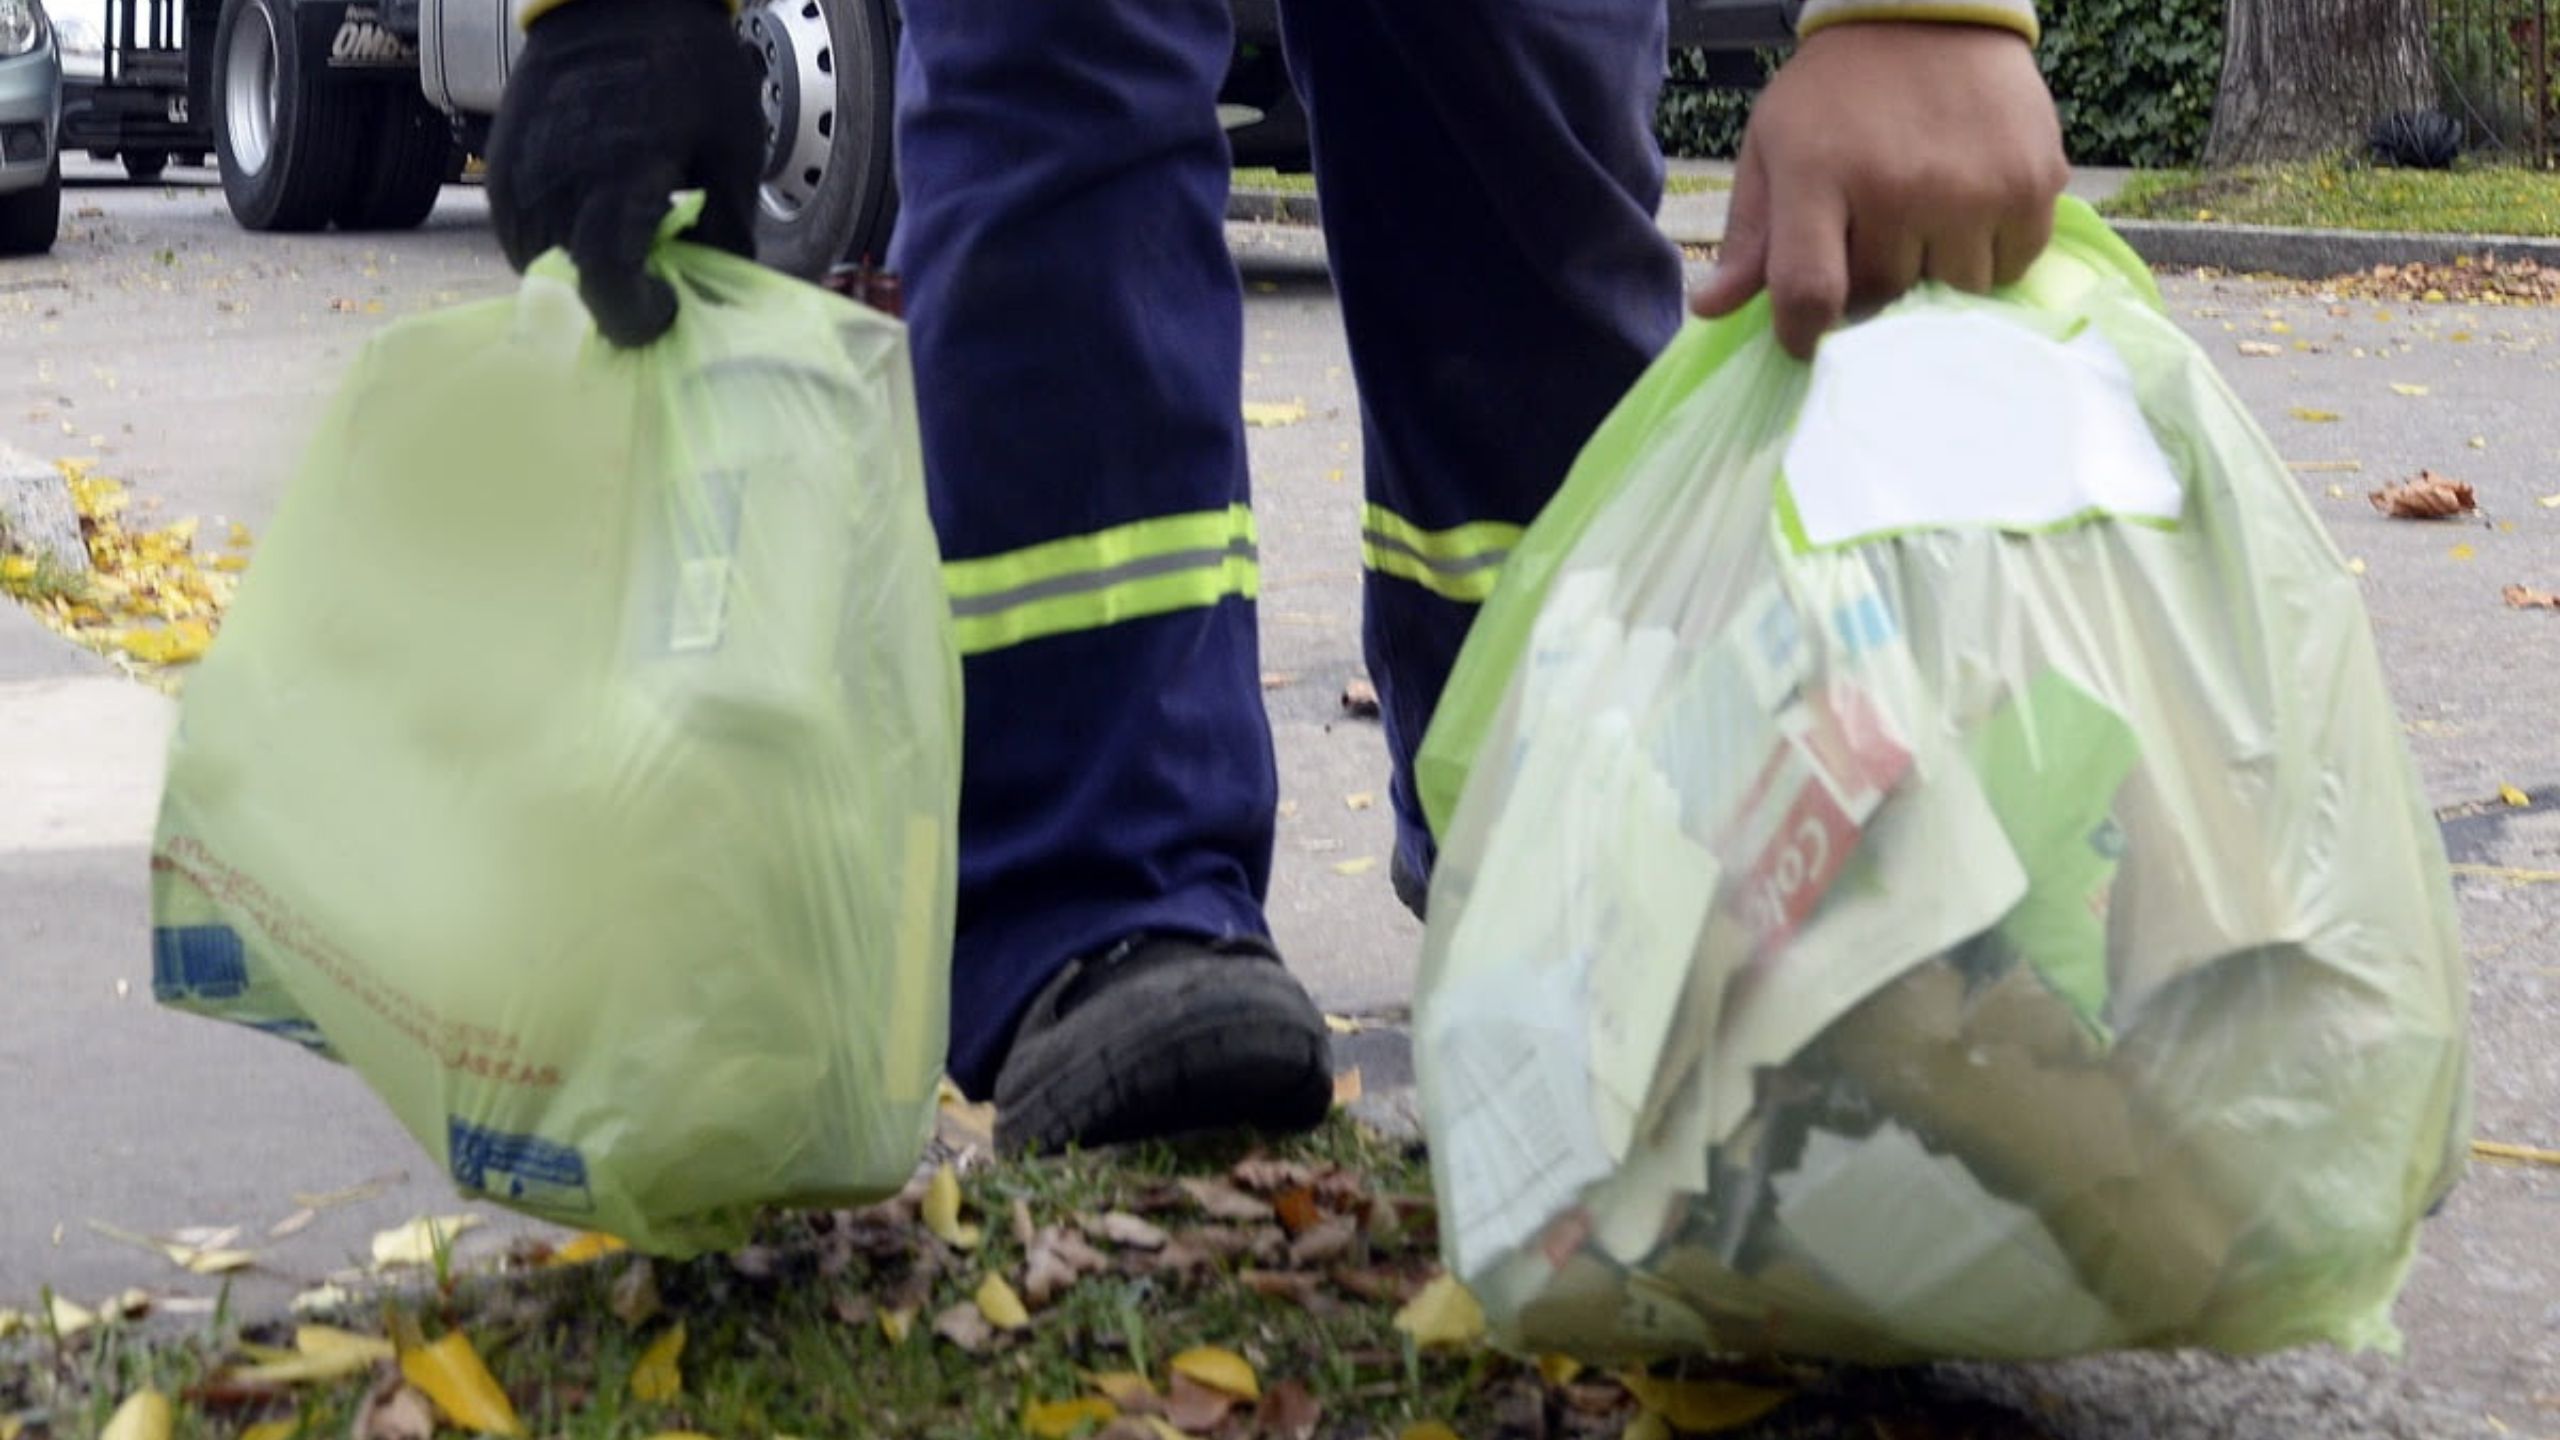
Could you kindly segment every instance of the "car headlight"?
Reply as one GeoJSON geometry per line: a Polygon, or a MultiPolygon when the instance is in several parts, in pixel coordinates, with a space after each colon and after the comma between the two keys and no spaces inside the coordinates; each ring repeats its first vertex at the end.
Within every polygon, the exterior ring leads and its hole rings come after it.
{"type": "Polygon", "coordinates": [[[34,50],[45,34],[46,24],[44,12],[38,0],[0,0],[0,59],[24,55],[34,50]]]}

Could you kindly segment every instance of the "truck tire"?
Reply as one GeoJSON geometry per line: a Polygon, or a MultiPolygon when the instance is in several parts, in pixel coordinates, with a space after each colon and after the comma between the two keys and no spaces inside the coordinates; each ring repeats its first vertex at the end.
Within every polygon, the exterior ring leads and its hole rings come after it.
{"type": "Polygon", "coordinates": [[[759,194],[757,236],[759,261],[814,281],[844,261],[883,256],[894,221],[896,198],[891,149],[893,102],[893,6],[890,0],[751,0],[740,15],[740,29],[765,68],[763,100],[768,129],[768,163],[759,194]]]}
{"type": "Polygon", "coordinates": [[[267,232],[312,231],[327,225],[353,185],[365,133],[366,87],[331,82],[319,60],[301,45],[291,0],[225,0],[214,36],[212,97],[217,147],[226,200],[236,220],[248,230],[267,232]]]}
{"type": "Polygon", "coordinates": [[[435,207],[456,153],[449,121],[412,86],[368,87],[363,97],[372,111],[353,182],[343,194],[333,217],[341,228],[351,230],[406,230],[421,225],[435,207]]]}
{"type": "Polygon", "coordinates": [[[0,195],[0,255],[20,256],[44,254],[51,249],[59,228],[61,188],[60,167],[58,157],[39,186],[0,195]]]}

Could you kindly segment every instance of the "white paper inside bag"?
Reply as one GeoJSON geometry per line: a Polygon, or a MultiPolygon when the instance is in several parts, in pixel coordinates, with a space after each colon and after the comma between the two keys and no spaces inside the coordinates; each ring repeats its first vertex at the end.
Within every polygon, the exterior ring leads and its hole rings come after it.
{"type": "Polygon", "coordinates": [[[2137,404],[2132,377],[2114,348],[2093,328],[2063,342],[1992,314],[1924,312],[1883,317],[1833,334],[1821,344],[1809,393],[1783,463],[1784,478],[1808,542],[1819,547],[1906,530],[1958,527],[2044,528],[2093,512],[2174,522],[2181,510],[2183,489],[2137,404]]]}

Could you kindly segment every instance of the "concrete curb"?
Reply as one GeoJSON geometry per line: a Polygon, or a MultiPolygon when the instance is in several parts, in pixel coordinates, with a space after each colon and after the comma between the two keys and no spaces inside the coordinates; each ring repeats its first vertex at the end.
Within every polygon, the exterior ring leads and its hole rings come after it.
{"type": "MultiPolygon", "coordinates": [[[[2449,264],[2460,258],[2494,257],[2560,267],[2560,238],[2309,229],[2210,223],[2116,219],[2109,222],[2149,264],[2166,268],[2208,268],[2318,280],[2383,265],[2449,264]]],[[[1275,224],[1315,225],[1320,211],[1312,193],[1241,189],[1230,196],[1229,221],[1275,224]]],[[[1683,233],[1674,236],[1684,244],[1713,244],[1718,237],[1683,233]]]]}
{"type": "Polygon", "coordinates": [[[2118,219],[2109,222],[2150,265],[2168,267],[2209,267],[2244,273],[2266,273],[2302,279],[2320,279],[2384,265],[2449,264],[2460,258],[2527,259],[2546,266],[2560,266],[2560,238],[2304,229],[2213,223],[2191,223],[2118,219]]]}
{"type": "Polygon", "coordinates": [[[69,491],[54,466],[0,441],[0,546],[16,547],[78,574],[89,570],[89,558],[69,491]]]}

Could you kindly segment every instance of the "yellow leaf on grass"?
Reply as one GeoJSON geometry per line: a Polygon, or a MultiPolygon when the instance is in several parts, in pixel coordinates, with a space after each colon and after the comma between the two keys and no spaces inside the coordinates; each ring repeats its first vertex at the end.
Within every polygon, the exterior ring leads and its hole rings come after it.
{"type": "Polygon", "coordinates": [[[963,1250],[978,1248],[984,1238],[980,1227],[960,1221],[961,1195],[956,1175],[951,1166],[945,1164],[938,1167],[930,1180],[921,1207],[921,1215],[931,1232],[948,1244],[963,1250]]]}
{"type": "Polygon", "coordinates": [[[512,1437],[524,1434],[521,1420],[465,1333],[456,1330],[429,1345],[401,1354],[400,1369],[411,1385],[424,1392],[449,1422],[462,1429],[512,1437]]]}
{"type": "Polygon", "coordinates": [[[2500,797],[2505,804],[2514,808],[2529,808],[2532,803],[2530,796],[2520,789],[2510,784],[2502,784],[2499,791],[2500,797]]]}
{"type": "Polygon", "coordinates": [[[296,1350],[278,1358],[260,1350],[253,1350],[262,1363],[230,1373],[231,1380],[253,1384],[289,1384],[326,1382],[359,1372],[396,1356],[391,1342],[329,1326],[307,1325],[296,1328],[296,1350]]]}
{"type": "Polygon", "coordinates": [[[480,1216],[465,1214],[435,1218],[420,1217],[394,1229],[377,1233],[370,1248],[375,1269],[432,1266],[440,1250],[449,1253],[455,1238],[482,1223],[480,1216]]]}
{"type": "Polygon", "coordinates": [[[1472,1343],[1485,1335],[1485,1320],[1479,1303],[1463,1285],[1445,1271],[1435,1277],[1395,1316],[1395,1328],[1412,1336],[1422,1346],[1458,1346],[1472,1343]]]}
{"type": "Polygon", "coordinates": [[[1291,425],[1306,419],[1309,412],[1305,404],[1295,401],[1285,402],[1244,402],[1243,417],[1249,426],[1267,428],[1291,425]]]}
{"type": "Polygon", "coordinates": [[[18,1440],[26,1423],[17,1416],[0,1416],[0,1440],[18,1440]]]}
{"type": "Polygon", "coordinates": [[[878,1319],[884,1336],[893,1346],[903,1344],[911,1332],[914,1316],[913,1309],[893,1309],[882,1311],[878,1319]]]}
{"type": "Polygon", "coordinates": [[[1461,1440],[1456,1432],[1446,1424],[1437,1420],[1421,1422],[1407,1427],[1399,1433],[1398,1440],[1461,1440]]]}
{"type": "Polygon", "coordinates": [[[1098,1393],[1120,1406],[1133,1406],[1159,1398],[1159,1392],[1145,1375],[1134,1372],[1089,1372],[1081,1375],[1080,1379],[1098,1393]]]}
{"type": "Polygon", "coordinates": [[[99,1433],[98,1440],[168,1440],[173,1426],[173,1411],[168,1398],[157,1390],[147,1388],[133,1394],[122,1403],[99,1433]]]}
{"type": "Polygon", "coordinates": [[[1725,1381],[1660,1379],[1636,1370],[1621,1375],[1621,1381],[1644,1410],[1660,1414],[1675,1429],[1692,1434],[1711,1433],[1747,1425],[1791,1398],[1792,1392],[1725,1381]]]}
{"type": "Polygon", "coordinates": [[[663,1404],[673,1401],[682,1393],[680,1359],[686,1337],[685,1326],[680,1320],[652,1342],[634,1364],[628,1383],[631,1395],[644,1403],[663,1404]]]}
{"type": "Polygon", "coordinates": [[[553,1250],[545,1264],[555,1267],[585,1264],[611,1254],[627,1251],[628,1243],[616,1237],[597,1232],[585,1232],[553,1250]]]}
{"type": "Polygon", "coordinates": [[[1260,1397],[1258,1378],[1251,1364],[1234,1352],[1223,1348],[1203,1346],[1184,1351],[1173,1358],[1169,1365],[1173,1373],[1186,1376],[1209,1389],[1244,1400],[1254,1400],[1260,1397]]]}
{"type": "Polygon", "coordinates": [[[2330,423],[2338,421],[2341,417],[2337,412],[2298,406],[2292,408],[2289,412],[2293,418],[2306,423],[2330,423]]]}
{"type": "Polygon", "coordinates": [[[1069,1440],[1081,1430],[1108,1425],[1119,1416],[1117,1407],[1107,1399],[1081,1397],[1044,1403],[1025,1401],[1021,1417],[1021,1429],[1040,1440],[1069,1440]]]}
{"type": "Polygon", "coordinates": [[[157,629],[129,629],[117,632],[114,643],[128,656],[148,664],[180,664],[200,658],[210,646],[212,635],[210,627],[201,621],[187,620],[157,629]]]}
{"type": "Polygon", "coordinates": [[[37,570],[36,562],[30,557],[19,555],[0,555],[0,582],[21,582],[32,578],[37,570]]]}
{"type": "Polygon", "coordinates": [[[1003,1330],[1018,1330],[1028,1325],[1030,1318],[1024,1303],[1009,1283],[999,1274],[989,1273],[982,1281],[974,1296],[976,1303],[989,1322],[1003,1330]]]}
{"type": "Polygon", "coordinates": [[[1658,1413],[1641,1410],[1622,1432],[1621,1440],[1672,1440],[1672,1431],[1667,1421],[1658,1413]]]}
{"type": "Polygon", "coordinates": [[[2430,392],[2430,387],[2423,384],[2393,382],[2390,388],[2396,393],[2403,396],[2414,397],[2427,396],[2430,392]]]}
{"type": "Polygon", "coordinates": [[[285,1419],[260,1422],[249,1426],[241,1432],[240,1440],[291,1440],[301,1429],[298,1419],[285,1419]]]}
{"type": "Polygon", "coordinates": [[[52,1330],[57,1337],[67,1339],[92,1327],[100,1321],[98,1314],[60,1295],[55,1295],[50,1298],[49,1315],[52,1330]]]}
{"type": "Polygon", "coordinates": [[[1579,1377],[1584,1368],[1582,1362],[1567,1356],[1550,1354],[1540,1358],[1536,1364],[1542,1378],[1550,1387],[1561,1387],[1570,1384],[1579,1377]]]}

